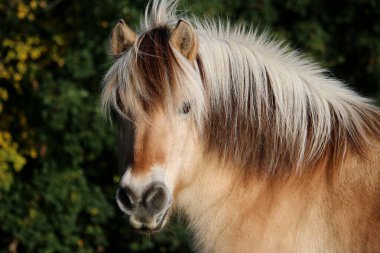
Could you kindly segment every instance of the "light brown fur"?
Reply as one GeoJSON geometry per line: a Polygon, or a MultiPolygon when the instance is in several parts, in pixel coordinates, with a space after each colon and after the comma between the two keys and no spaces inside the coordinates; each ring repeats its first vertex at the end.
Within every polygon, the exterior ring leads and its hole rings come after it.
{"type": "MultiPolygon", "coordinates": [[[[135,135],[134,155],[134,159],[133,163],[134,167],[133,174],[146,173],[154,165],[158,165],[165,164],[166,160],[165,140],[162,139],[162,136],[168,136],[168,127],[164,128],[163,127],[159,128],[159,129],[149,124],[142,122],[135,122],[135,126],[136,130],[135,135]]],[[[155,124],[163,124],[159,120],[155,124]]]]}
{"type": "Polygon", "coordinates": [[[341,170],[337,171],[333,183],[329,178],[326,167],[322,167],[310,178],[306,181],[301,178],[290,178],[274,184],[263,179],[255,178],[243,184],[235,168],[220,168],[219,163],[203,165],[208,168],[204,170],[192,181],[191,186],[184,190],[178,196],[178,208],[189,216],[189,224],[193,231],[201,252],[379,252],[380,246],[380,188],[379,184],[380,174],[379,156],[380,145],[376,144],[367,158],[355,155],[346,160],[341,170]],[[193,210],[186,202],[193,201],[193,210]],[[194,196],[209,196],[198,198],[194,196]]]}

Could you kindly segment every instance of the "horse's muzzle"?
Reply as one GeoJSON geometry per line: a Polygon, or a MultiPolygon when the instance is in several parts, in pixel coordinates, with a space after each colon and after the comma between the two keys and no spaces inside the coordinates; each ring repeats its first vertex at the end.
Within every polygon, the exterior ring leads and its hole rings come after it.
{"type": "Polygon", "coordinates": [[[117,192],[117,202],[121,210],[127,214],[129,218],[129,223],[132,228],[139,231],[149,233],[158,231],[162,228],[167,216],[169,207],[171,203],[171,199],[170,194],[167,188],[163,183],[157,182],[153,182],[142,190],[138,191],[127,186],[125,187],[120,187],[117,192]]]}

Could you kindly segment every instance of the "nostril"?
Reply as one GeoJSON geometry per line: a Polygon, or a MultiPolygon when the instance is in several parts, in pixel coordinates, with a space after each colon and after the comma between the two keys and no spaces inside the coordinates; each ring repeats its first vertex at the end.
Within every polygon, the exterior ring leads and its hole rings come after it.
{"type": "Polygon", "coordinates": [[[132,209],[135,205],[136,201],[134,195],[130,189],[128,188],[119,188],[118,192],[117,193],[117,197],[118,199],[124,207],[128,209],[132,209]]]}
{"type": "Polygon", "coordinates": [[[166,204],[167,197],[166,190],[161,186],[153,185],[152,187],[147,190],[144,196],[143,201],[145,207],[153,211],[157,212],[163,210],[166,204]]]}

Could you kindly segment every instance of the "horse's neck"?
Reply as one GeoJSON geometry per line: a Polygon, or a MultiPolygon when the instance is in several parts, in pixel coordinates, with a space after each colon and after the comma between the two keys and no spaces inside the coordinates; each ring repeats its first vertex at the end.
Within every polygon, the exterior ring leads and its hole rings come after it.
{"type": "Polygon", "coordinates": [[[333,177],[334,183],[327,180],[330,174],[322,168],[319,173],[300,182],[291,180],[286,183],[275,185],[268,184],[261,180],[254,180],[246,185],[240,182],[234,172],[240,168],[219,168],[216,163],[206,164],[198,168],[199,174],[177,197],[178,209],[188,217],[190,227],[193,232],[201,252],[297,252],[349,252],[356,243],[362,243],[362,236],[373,234],[380,229],[380,224],[372,222],[373,218],[368,214],[380,207],[380,201],[375,193],[380,189],[376,183],[380,175],[379,160],[379,145],[368,160],[363,159],[358,156],[352,156],[344,163],[344,168],[333,177]],[[372,225],[366,225],[367,231],[355,236],[351,233],[359,220],[372,225]],[[333,233],[341,234],[338,242],[331,239],[333,233]],[[367,210],[362,210],[361,206],[367,206],[367,210]],[[353,204],[347,203],[347,199],[351,200],[353,204]],[[352,191],[357,187],[361,191],[352,191]],[[335,223],[333,232],[331,226],[335,223]]]}
{"type": "Polygon", "coordinates": [[[230,230],[227,226],[231,220],[235,219],[238,214],[234,209],[238,207],[240,199],[236,199],[236,188],[233,183],[234,177],[230,170],[223,168],[218,169],[216,163],[211,162],[198,168],[199,173],[189,186],[184,189],[177,197],[177,206],[180,212],[185,213],[189,223],[189,226],[194,233],[195,241],[197,246],[201,252],[214,252],[217,247],[219,237],[230,230]]]}
{"type": "MultiPolygon", "coordinates": [[[[252,252],[253,249],[262,250],[267,236],[278,242],[277,246],[288,247],[283,243],[294,244],[285,239],[292,230],[296,230],[294,220],[298,220],[297,216],[319,216],[314,211],[315,206],[308,206],[306,196],[312,192],[312,187],[308,186],[307,193],[300,190],[289,189],[285,186],[274,189],[270,187],[262,181],[258,180],[253,181],[246,185],[237,179],[233,172],[240,168],[219,168],[208,165],[199,169],[202,174],[188,187],[182,191],[177,200],[179,210],[185,213],[189,221],[189,225],[192,230],[201,252],[252,252]],[[306,209],[311,210],[305,214],[306,209]]],[[[306,234],[302,236],[317,238],[317,235],[306,234]]]]}

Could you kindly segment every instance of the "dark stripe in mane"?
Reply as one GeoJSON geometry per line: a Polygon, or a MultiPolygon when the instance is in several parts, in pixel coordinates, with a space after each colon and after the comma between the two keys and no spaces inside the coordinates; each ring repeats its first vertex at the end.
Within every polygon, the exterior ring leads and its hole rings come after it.
{"type": "MultiPolygon", "coordinates": [[[[205,142],[208,151],[215,152],[226,162],[231,161],[244,169],[247,174],[255,173],[256,175],[277,176],[283,173],[285,168],[287,173],[296,168],[297,164],[294,164],[298,157],[291,157],[299,154],[293,154],[294,150],[289,150],[286,146],[286,140],[274,139],[272,134],[276,131],[276,122],[275,113],[277,109],[270,78],[267,72],[265,72],[267,84],[258,84],[254,83],[253,73],[251,71],[248,76],[251,84],[247,97],[247,112],[239,111],[238,104],[238,97],[233,87],[241,84],[237,83],[231,75],[229,80],[231,89],[229,95],[228,104],[216,102],[214,106],[211,100],[209,110],[204,124],[205,142]],[[258,97],[255,85],[265,85],[269,97],[268,104],[261,100],[261,108],[254,107],[257,101],[252,101],[258,97]],[[252,122],[252,116],[246,113],[253,113],[256,115],[261,115],[261,119],[256,122],[252,122]],[[278,148],[284,152],[273,155],[273,146],[280,147],[278,148]]],[[[200,73],[205,72],[200,65],[200,73]]],[[[205,84],[206,88],[209,85],[205,84]]]]}
{"type": "Polygon", "coordinates": [[[135,60],[134,78],[138,75],[139,80],[132,80],[139,89],[136,89],[137,93],[141,96],[140,99],[143,105],[144,110],[148,112],[157,106],[158,104],[165,105],[165,100],[171,98],[176,92],[177,86],[175,74],[178,69],[178,63],[170,46],[169,39],[169,31],[164,27],[160,27],[148,31],[142,34],[137,43],[138,47],[135,60]],[[142,88],[142,93],[137,91],[142,88]]]}

